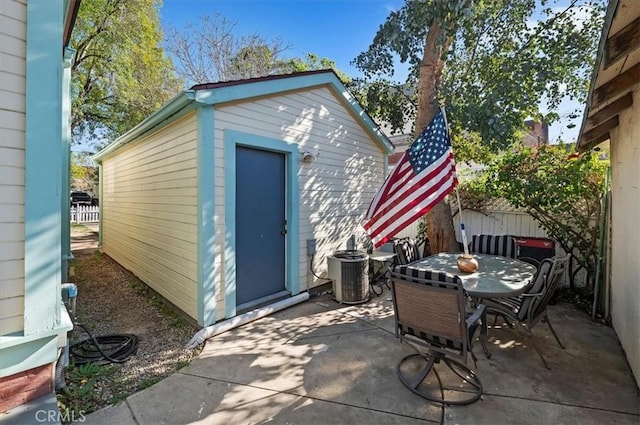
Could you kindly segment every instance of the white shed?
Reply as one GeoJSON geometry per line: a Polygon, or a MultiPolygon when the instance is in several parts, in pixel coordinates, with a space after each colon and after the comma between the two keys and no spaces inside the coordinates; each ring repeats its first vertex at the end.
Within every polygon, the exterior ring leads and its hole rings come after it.
{"type": "Polygon", "coordinates": [[[237,81],[197,85],[175,97],[172,101],[95,156],[100,166],[101,243],[103,251],[204,327],[272,299],[295,295],[326,282],[312,276],[308,243],[315,240],[314,273],[326,276],[326,256],[344,247],[353,234],[360,248],[367,238],[361,226],[368,204],[385,178],[388,157],[394,147],[331,70],[273,76],[237,81]]]}

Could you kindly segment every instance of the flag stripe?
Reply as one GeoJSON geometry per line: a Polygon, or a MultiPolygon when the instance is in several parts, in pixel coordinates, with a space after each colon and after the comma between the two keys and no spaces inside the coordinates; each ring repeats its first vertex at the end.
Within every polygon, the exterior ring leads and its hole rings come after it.
{"type": "Polygon", "coordinates": [[[403,155],[401,159],[375,196],[368,208],[364,225],[375,247],[379,247],[401,230],[425,214],[446,196],[457,184],[453,154],[443,112],[439,111],[403,155]]]}
{"type": "Polygon", "coordinates": [[[412,194],[413,196],[395,208],[387,215],[381,218],[370,227],[369,231],[372,237],[378,234],[385,228],[389,226],[396,221],[408,213],[411,214],[414,208],[422,202],[427,201],[432,197],[438,193],[438,185],[443,185],[451,178],[450,174],[445,174],[435,179],[436,185],[432,186],[437,188],[434,190],[428,190],[431,188],[427,188],[424,190],[416,191],[412,194]]]}
{"type": "Polygon", "coordinates": [[[383,184],[382,188],[379,190],[369,208],[366,215],[367,219],[369,219],[373,213],[378,207],[381,199],[386,199],[387,196],[389,196],[389,192],[392,187],[396,186],[399,178],[401,178],[401,174],[405,174],[406,167],[405,166],[409,165],[408,171],[411,171],[410,165],[407,153],[405,152],[391,174],[387,178],[383,184]]]}
{"type": "MultiPolygon", "coordinates": [[[[412,215],[383,235],[380,235],[372,240],[377,248],[390,240],[390,239],[400,231],[415,221],[416,219],[415,215],[412,215]]],[[[455,185],[454,183],[452,187],[444,187],[438,191],[439,193],[437,197],[429,201],[429,203],[423,207],[418,211],[418,214],[423,215],[439,202],[446,197],[446,196],[455,185]]]]}
{"type": "Polygon", "coordinates": [[[441,186],[446,185],[448,189],[451,184],[446,184],[453,179],[453,175],[450,169],[445,169],[436,175],[431,177],[428,185],[415,185],[407,194],[408,196],[400,202],[390,207],[385,214],[379,216],[375,219],[371,221],[368,230],[371,237],[373,237],[408,213],[414,214],[413,209],[422,202],[439,193],[441,186]]]}
{"type": "Polygon", "coordinates": [[[409,162],[407,160],[406,167],[407,167],[406,171],[399,173],[396,179],[392,184],[387,196],[393,196],[400,191],[404,189],[404,184],[410,183],[411,179],[415,177],[413,171],[409,162]]]}
{"type": "MultiPolygon", "coordinates": [[[[414,177],[415,181],[408,187],[406,187],[404,191],[395,193],[386,200],[383,204],[379,206],[376,214],[369,219],[373,222],[379,221],[380,217],[388,213],[390,209],[397,207],[399,202],[403,202],[402,197],[406,197],[408,191],[412,191],[424,185],[429,185],[423,188],[428,190],[428,187],[434,184],[434,182],[430,182],[433,178],[439,175],[444,171],[452,172],[450,158],[451,160],[451,155],[443,158],[432,166],[422,171],[419,175],[414,177]]],[[[365,226],[365,229],[369,229],[370,225],[369,227],[365,226]]]]}

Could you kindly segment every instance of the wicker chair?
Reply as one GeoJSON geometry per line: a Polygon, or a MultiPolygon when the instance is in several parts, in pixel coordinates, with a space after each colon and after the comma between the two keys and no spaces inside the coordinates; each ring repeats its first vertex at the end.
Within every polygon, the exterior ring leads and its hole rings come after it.
{"type": "Polygon", "coordinates": [[[518,251],[515,239],[509,235],[489,235],[481,234],[472,236],[472,241],[469,248],[472,253],[499,255],[511,258],[516,258],[518,255],[518,251]]]}
{"type": "MultiPolygon", "coordinates": [[[[570,255],[563,257],[556,256],[542,261],[531,286],[529,286],[526,292],[519,296],[510,298],[502,298],[486,299],[481,302],[487,306],[488,312],[495,313],[494,328],[498,317],[504,317],[510,326],[515,326],[517,333],[520,328],[524,327],[528,337],[532,337],[532,329],[539,321],[545,321],[560,347],[564,349],[563,345],[552,326],[547,313],[547,306],[555,293],[568,266],[570,259],[570,255]]],[[[548,368],[546,362],[537,347],[533,344],[544,364],[548,368]]]]}
{"type": "Polygon", "coordinates": [[[466,314],[466,301],[461,279],[457,276],[420,272],[420,277],[406,275],[398,271],[404,268],[399,266],[392,274],[392,285],[396,336],[400,341],[409,343],[417,352],[401,359],[397,367],[397,373],[400,380],[409,390],[428,400],[444,404],[461,405],[473,403],[479,399],[483,390],[481,382],[473,370],[466,366],[468,353],[476,363],[476,358],[471,350],[476,334],[480,332],[480,339],[485,354],[490,357],[486,344],[487,327],[485,306],[479,306],[470,316],[466,314]],[[436,365],[443,364],[453,371],[453,376],[458,382],[451,386],[447,385],[446,396],[436,365]],[[420,351],[417,346],[426,347],[427,351],[420,351]],[[434,375],[438,381],[433,381],[434,375]]]}

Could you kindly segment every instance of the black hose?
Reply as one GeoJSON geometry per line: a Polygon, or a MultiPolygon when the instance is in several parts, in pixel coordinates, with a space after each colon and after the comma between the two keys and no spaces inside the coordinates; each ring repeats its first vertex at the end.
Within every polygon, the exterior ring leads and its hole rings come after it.
{"type": "Polygon", "coordinates": [[[311,255],[310,260],[310,270],[313,275],[314,276],[319,279],[326,280],[325,284],[326,283],[330,283],[333,281],[332,279],[324,278],[316,274],[316,273],[313,268],[313,264],[315,255],[311,255]]]}
{"type": "Polygon", "coordinates": [[[101,364],[114,363],[124,363],[137,352],[138,344],[138,336],[131,334],[117,334],[105,335],[94,337],[84,325],[76,323],[75,326],[79,326],[88,334],[89,338],[76,342],[69,347],[71,360],[77,365],[91,363],[101,364]]]}

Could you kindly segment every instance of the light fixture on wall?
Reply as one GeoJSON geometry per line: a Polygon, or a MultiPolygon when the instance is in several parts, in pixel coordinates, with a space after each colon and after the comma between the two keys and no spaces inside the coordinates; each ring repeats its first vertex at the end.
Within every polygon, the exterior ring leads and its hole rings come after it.
{"type": "Polygon", "coordinates": [[[315,155],[310,151],[305,151],[301,152],[301,158],[303,162],[311,162],[315,159],[315,155]]]}

